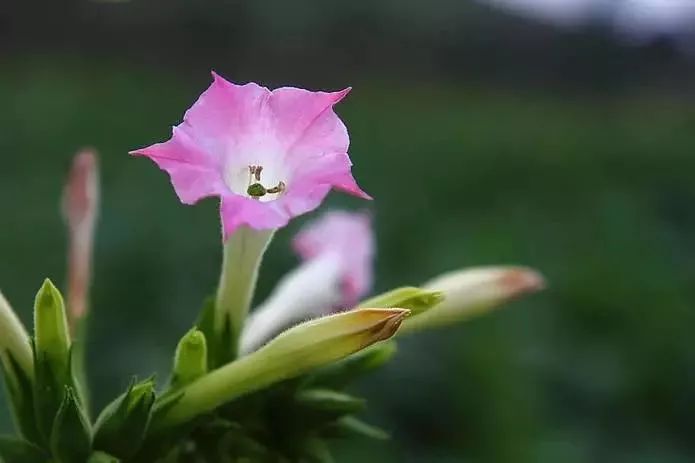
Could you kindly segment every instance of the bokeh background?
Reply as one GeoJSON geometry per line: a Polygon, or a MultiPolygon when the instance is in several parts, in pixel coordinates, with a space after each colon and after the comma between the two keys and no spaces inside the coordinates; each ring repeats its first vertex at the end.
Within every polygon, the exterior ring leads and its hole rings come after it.
{"type": "MultiPolygon", "coordinates": [[[[678,0],[534,1],[383,0],[340,2],[301,0],[241,1],[133,0],[117,2],[13,2],[0,7],[0,286],[29,326],[33,295],[45,276],[65,282],[65,235],[58,210],[60,189],[73,153],[82,146],[95,146],[102,155],[103,208],[99,228],[89,359],[95,402],[101,406],[123,389],[131,375],[166,374],[175,343],[193,321],[201,300],[214,290],[220,262],[219,224],[214,200],[190,208],[179,205],[165,175],[147,161],[129,158],[128,150],[167,138],[170,128],[209,83],[211,68],[232,80],[323,89],[355,88],[338,110],[350,129],[356,178],[377,200],[369,205],[334,193],[325,207],[373,210],[379,246],[375,291],[421,282],[445,270],[472,265],[516,263],[538,267],[549,279],[549,290],[473,322],[404,340],[397,361],[359,386],[371,399],[369,419],[393,432],[391,443],[355,440],[334,446],[340,462],[686,462],[695,460],[695,73],[692,8],[678,0]]],[[[261,299],[296,261],[287,243],[312,213],[280,232],[267,255],[258,292],[261,299]]],[[[6,407],[0,406],[0,432],[12,430],[6,407]]]]}

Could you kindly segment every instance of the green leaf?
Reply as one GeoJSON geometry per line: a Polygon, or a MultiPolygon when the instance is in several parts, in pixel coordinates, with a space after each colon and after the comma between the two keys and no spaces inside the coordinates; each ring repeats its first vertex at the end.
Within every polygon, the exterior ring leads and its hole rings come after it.
{"type": "Polygon", "coordinates": [[[342,388],[359,377],[371,372],[380,367],[391,359],[395,354],[397,350],[397,344],[392,339],[384,342],[371,346],[348,357],[325,367],[308,376],[305,381],[306,386],[316,386],[332,388],[342,388]]]}
{"type": "Polygon", "coordinates": [[[309,389],[300,391],[295,397],[295,400],[301,407],[332,416],[338,416],[355,413],[363,410],[366,404],[364,400],[343,393],[325,389],[309,389]]]}
{"type": "Polygon", "coordinates": [[[64,386],[71,386],[73,382],[70,371],[70,344],[64,303],[60,293],[47,278],[36,296],[34,312],[35,326],[35,343],[34,354],[35,376],[34,387],[35,413],[37,426],[45,442],[49,439],[54,420],[64,397],[64,386]]]}
{"type": "Polygon", "coordinates": [[[352,416],[346,416],[329,425],[324,429],[322,434],[328,437],[348,437],[359,436],[366,437],[378,440],[388,440],[390,437],[387,432],[379,428],[364,422],[352,416]]]}
{"type": "Polygon", "coordinates": [[[232,344],[232,332],[231,321],[228,315],[225,315],[221,332],[218,334],[215,329],[216,306],[215,297],[211,297],[205,300],[196,324],[199,331],[201,331],[206,340],[208,363],[208,369],[214,369],[233,361],[233,356],[230,347],[232,344]]]}
{"type": "Polygon", "coordinates": [[[86,461],[92,452],[91,443],[91,432],[89,424],[79,403],[74,391],[71,387],[65,387],[64,398],[54,421],[50,442],[51,452],[58,463],[76,463],[86,461]]]}
{"type": "Polygon", "coordinates": [[[334,459],[331,454],[326,444],[323,440],[316,438],[306,440],[304,447],[304,454],[305,460],[309,463],[334,463],[334,459]]]}
{"type": "Polygon", "coordinates": [[[129,386],[128,390],[105,408],[97,419],[95,427],[94,448],[106,452],[122,459],[128,459],[137,453],[145,438],[151,419],[153,406],[156,398],[153,380],[149,379],[138,384],[134,382],[129,386]]]}
{"type": "Polygon", "coordinates": [[[206,338],[202,331],[194,328],[187,333],[180,341],[176,350],[171,387],[175,389],[190,383],[207,373],[208,369],[208,357],[206,338]]]}
{"type": "Polygon", "coordinates": [[[121,460],[113,456],[103,452],[97,451],[92,454],[87,461],[87,463],[120,463],[121,460]]]}
{"type": "Polygon", "coordinates": [[[42,449],[31,443],[24,440],[6,436],[0,436],[0,461],[3,460],[8,463],[43,463],[48,462],[48,457],[42,449]]]}
{"type": "Polygon", "coordinates": [[[7,351],[4,354],[0,353],[0,366],[2,369],[6,387],[15,424],[21,435],[29,441],[36,442],[40,441],[38,431],[34,415],[33,385],[30,379],[16,361],[11,352],[7,351]]]}

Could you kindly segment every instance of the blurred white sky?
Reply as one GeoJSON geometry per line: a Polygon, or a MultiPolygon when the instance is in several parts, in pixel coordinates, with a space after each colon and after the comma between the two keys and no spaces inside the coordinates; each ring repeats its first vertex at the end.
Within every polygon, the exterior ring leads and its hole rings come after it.
{"type": "Polygon", "coordinates": [[[656,36],[666,35],[681,36],[695,34],[695,0],[480,0],[480,1],[524,15],[537,17],[543,20],[566,26],[582,25],[592,21],[600,21],[614,26],[619,34],[633,40],[648,40],[656,36]]]}

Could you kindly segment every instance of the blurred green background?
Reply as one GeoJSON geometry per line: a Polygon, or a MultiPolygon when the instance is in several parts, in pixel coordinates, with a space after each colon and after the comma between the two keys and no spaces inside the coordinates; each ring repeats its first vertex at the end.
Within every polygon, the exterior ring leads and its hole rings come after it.
{"type": "MultiPolygon", "coordinates": [[[[19,2],[0,11],[0,287],[29,326],[33,295],[44,277],[65,281],[65,236],[58,210],[60,190],[73,153],[82,146],[96,146],[102,157],[103,207],[97,244],[89,362],[95,402],[101,406],[125,387],[131,375],[157,372],[165,379],[175,343],[193,322],[201,300],[214,290],[220,263],[219,224],[215,200],[192,207],[179,205],[165,175],[147,161],[129,158],[126,151],[164,139],[210,80],[210,68],[237,82],[252,80],[269,86],[292,85],[317,89],[355,88],[338,110],[350,129],[355,176],[377,200],[369,205],[334,193],[325,207],[366,208],[374,212],[379,247],[375,291],[421,282],[438,273],[463,266],[489,264],[529,264],[548,277],[549,290],[471,323],[404,340],[396,361],[360,385],[371,399],[369,420],[393,432],[392,442],[352,441],[334,446],[341,462],[686,462],[695,460],[695,342],[695,63],[666,39],[637,45],[623,44],[601,25],[564,30],[471,3],[454,1],[282,2],[132,0],[128,2],[19,2]]],[[[297,263],[287,244],[300,225],[315,212],[278,233],[263,266],[258,298],[268,294],[279,277],[297,263]]],[[[5,404],[0,407],[0,433],[12,430],[5,404]]]]}

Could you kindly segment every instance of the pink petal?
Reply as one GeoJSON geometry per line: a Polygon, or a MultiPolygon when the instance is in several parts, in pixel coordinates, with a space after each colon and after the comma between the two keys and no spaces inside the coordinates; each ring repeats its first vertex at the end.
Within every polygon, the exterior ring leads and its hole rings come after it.
{"type": "Polygon", "coordinates": [[[336,212],[325,213],[320,219],[306,227],[294,238],[293,245],[295,251],[305,260],[315,259],[326,253],[333,253],[338,255],[342,266],[342,276],[344,303],[346,307],[352,306],[371,289],[373,278],[373,262],[375,250],[374,236],[369,215],[362,213],[336,212]]]}
{"type": "Polygon", "coordinates": [[[324,141],[337,148],[326,149],[331,152],[346,152],[349,144],[347,130],[333,110],[333,106],[339,102],[350,92],[350,88],[335,92],[313,92],[302,89],[290,87],[285,87],[274,90],[268,104],[274,123],[276,135],[280,145],[289,151],[296,145],[308,138],[314,138],[310,132],[315,132],[316,128],[321,126],[324,132],[330,132],[331,136],[327,133],[324,141]]]}
{"type": "Polygon", "coordinates": [[[188,204],[193,204],[203,198],[220,194],[226,190],[218,165],[218,161],[208,153],[201,150],[186,133],[174,126],[172,138],[166,142],[152,145],[148,147],[133,151],[129,154],[146,156],[156,163],[159,167],[170,175],[172,184],[181,202],[188,204]]]}
{"type": "Polygon", "coordinates": [[[212,71],[213,82],[184,115],[184,123],[180,126],[199,144],[222,157],[230,146],[240,145],[252,134],[257,134],[267,130],[269,123],[264,109],[271,94],[270,90],[254,83],[239,85],[231,83],[212,71]]]}
{"type": "Polygon", "coordinates": [[[290,219],[290,215],[276,202],[261,202],[257,200],[240,196],[239,195],[229,194],[222,198],[220,207],[220,211],[223,227],[223,238],[225,240],[241,226],[246,226],[258,230],[279,228],[287,225],[290,219]]]}

